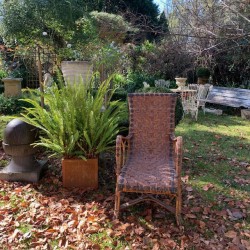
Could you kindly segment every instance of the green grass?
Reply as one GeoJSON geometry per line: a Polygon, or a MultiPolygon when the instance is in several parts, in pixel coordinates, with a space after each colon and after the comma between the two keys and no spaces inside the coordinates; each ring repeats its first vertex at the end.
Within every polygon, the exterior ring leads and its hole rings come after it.
{"type": "Polygon", "coordinates": [[[3,132],[6,126],[7,122],[1,121],[0,124],[0,141],[2,141],[3,137],[3,132]]]}
{"type": "Polygon", "coordinates": [[[102,231],[104,232],[99,232],[91,235],[89,238],[90,241],[94,243],[99,245],[101,248],[102,249],[109,248],[114,249],[114,248],[118,250],[119,249],[123,249],[125,248],[124,243],[120,241],[116,246],[118,239],[117,237],[111,237],[105,232],[107,231],[102,231]]]}
{"type": "Polygon", "coordinates": [[[199,114],[199,119],[197,123],[186,117],[177,128],[175,133],[178,135],[182,135],[184,140],[184,151],[183,174],[188,174],[190,178],[190,184],[205,198],[209,201],[215,200],[218,194],[223,194],[229,196],[236,193],[236,198],[240,199],[246,196],[250,190],[250,186],[243,182],[250,178],[250,172],[243,166],[246,162],[250,163],[250,121],[241,119],[240,117],[232,116],[219,116],[208,114],[199,114]],[[206,191],[203,190],[204,186],[209,183],[213,184],[214,187],[206,191]]]}
{"type": "Polygon", "coordinates": [[[32,226],[28,224],[22,224],[18,227],[17,228],[24,234],[28,232],[30,232],[30,231],[32,228],[32,226]]]}

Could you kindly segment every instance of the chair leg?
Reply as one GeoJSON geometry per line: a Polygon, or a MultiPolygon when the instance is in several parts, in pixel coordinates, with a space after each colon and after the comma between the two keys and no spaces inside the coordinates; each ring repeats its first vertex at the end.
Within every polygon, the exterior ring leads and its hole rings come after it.
{"type": "Polygon", "coordinates": [[[122,192],[118,191],[118,188],[116,188],[115,199],[115,204],[114,215],[115,219],[118,219],[119,218],[120,206],[120,193],[122,192]]]}
{"type": "Polygon", "coordinates": [[[185,115],[185,110],[183,109],[182,119],[184,119],[185,115]]]}
{"type": "Polygon", "coordinates": [[[176,198],[176,214],[175,212],[176,217],[176,221],[178,226],[182,225],[181,224],[181,216],[182,200],[182,195],[181,182],[181,178],[179,178],[178,181],[177,191],[176,198]]]}
{"type": "Polygon", "coordinates": [[[178,194],[176,198],[176,215],[175,213],[176,217],[176,222],[179,227],[181,224],[181,194],[178,194]]]}
{"type": "Polygon", "coordinates": [[[205,110],[205,105],[202,106],[203,111],[204,115],[206,113],[205,110]]]}
{"type": "Polygon", "coordinates": [[[198,108],[195,115],[196,122],[198,119],[198,110],[199,112],[198,108]]]}

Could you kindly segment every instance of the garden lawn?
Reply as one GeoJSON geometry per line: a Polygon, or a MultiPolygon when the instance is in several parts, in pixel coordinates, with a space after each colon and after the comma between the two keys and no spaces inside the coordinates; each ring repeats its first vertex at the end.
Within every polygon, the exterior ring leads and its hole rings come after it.
{"type": "MultiPolygon", "coordinates": [[[[0,181],[0,249],[154,249],[185,249],[246,250],[250,249],[250,211],[250,121],[244,120],[238,117],[206,115],[200,114],[197,123],[186,117],[176,129],[176,135],[182,135],[184,139],[183,182],[183,223],[182,227],[177,227],[173,216],[162,208],[152,203],[143,203],[135,206],[123,212],[120,221],[111,219],[113,215],[115,182],[114,165],[114,158],[112,154],[108,154],[100,159],[101,165],[99,172],[99,190],[86,192],[78,189],[69,190],[62,188],[60,165],[60,160],[50,160],[49,166],[41,180],[36,184],[0,181]]],[[[2,154],[1,161],[6,161],[6,156],[2,154]]]]}

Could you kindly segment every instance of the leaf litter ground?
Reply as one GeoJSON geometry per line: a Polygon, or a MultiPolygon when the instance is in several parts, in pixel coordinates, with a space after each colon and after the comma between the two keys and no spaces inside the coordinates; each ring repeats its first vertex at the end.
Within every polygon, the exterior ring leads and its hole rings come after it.
{"type": "MultiPolygon", "coordinates": [[[[242,151],[250,152],[249,137],[245,130],[245,126],[250,126],[249,122],[242,121],[238,128],[232,127],[236,118],[227,118],[228,134],[219,133],[211,128],[211,124],[217,123],[217,127],[223,125],[217,117],[208,116],[197,124],[189,120],[184,121],[176,131],[186,139],[183,166],[183,225],[179,227],[175,224],[174,216],[155,204],[149,203],[142,203],[122,212],[120,220],[113,220],[115,178],[113,154],[107,154],[100,159],[99,180],[100,184],[98,190],[88,192],[78,189],[66,189],[62,187],[60,160],[50,160],[47,169],[38,183],[34,184],[28,183],[0,181],[0,249],[142,249],[179,249],[250,250],[250,230],[249,209],[250,205],[249,184],[249,156],[242,151]],[[222,145],[233,140],[231,144],[227,144],[235,154],[230,153],[230,158],[224,150],[222,145]],[[241,138],[235,139],[230,133],[230,129],[237,131],[241,138]],[[197,136],[197,131],[203,131],[205,137],[197,136]],[[207,152],[203,147],[207,148],[207,152]]],[[[1,150],[1,162],[6,163],[7,157],[1,150]]]]}

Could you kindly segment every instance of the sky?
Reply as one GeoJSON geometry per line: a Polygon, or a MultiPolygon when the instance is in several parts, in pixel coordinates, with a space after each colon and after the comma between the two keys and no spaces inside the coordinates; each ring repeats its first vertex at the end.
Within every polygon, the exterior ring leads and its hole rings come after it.
{"type": "Polygon", "coordinates": [[[154,0],[154,4],[155,2],[159,7],[160,12],[162,12],[164,10],[164,6],[165,0],[154,0]]]}

